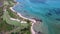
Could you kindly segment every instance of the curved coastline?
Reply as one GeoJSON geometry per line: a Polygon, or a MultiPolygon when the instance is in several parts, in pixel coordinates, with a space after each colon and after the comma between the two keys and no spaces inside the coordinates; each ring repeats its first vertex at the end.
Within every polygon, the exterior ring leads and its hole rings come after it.
{"type": "MultiPolygon", "coordinates": [[[[37,22],[33,19],[30,19],[22,16],[21,14],[17,12],[17,14],[18,15],[24,19],[30,20],[32,24],[31,29],[31,33],[34,34],[35,34],[35,31],[33,29],[34,22],[35,23],[37,22]]],[[[14,12],[16,12],[16,11],[12,9],[14,7],[10,7],[10,9],[14,12]]]]}
{"type": "Polygon", "coordinates": [[[18,15],[24,19],[30,20],[32,24],[31,29],[31,34],[35,34],[35,30],[34,32],[33,27],[34,23],[36,23],[36,20],[34,19],[30,19],[23,16],[12,8],[14,7],[18,4],[20,3],[15,1],[17,0],[15,0],[13,1],[17,3],[12,7],[9,8],[14,12],[17,12],[17,16],[18,15]]]}

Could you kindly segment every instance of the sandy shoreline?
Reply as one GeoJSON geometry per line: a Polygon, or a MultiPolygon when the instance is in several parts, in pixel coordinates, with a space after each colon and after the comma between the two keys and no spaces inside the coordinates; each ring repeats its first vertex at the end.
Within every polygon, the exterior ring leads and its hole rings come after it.
{"type": "MultiPolygon", "coordinates": [[[[27,18],[23,16],[19,13],[17,11],[17,16],[18,15],[24,19],[30,20],[30,21],[35,23],[36,21],[37,20],[27,18]]],[[[13,8],[14,7],[10,7],[10,9],[14,12],[16,12],[13,8]]]]}
{"type": "MultiPolygon", "coordinates": [[[[17,16],[18,15],[24,19],[30,20],[32,24],[31,29],[31,33],[34,34],[35,34],[35,30],[34,32],[33,27],[34,23],[36,23],[36,20],[27,18],[23,16],[19,13],[17,11],[17,16]]],[[[10,7],[10,9],[14,12],[16,12],[13,8],[14,7],[10,7]]]]}
{"type": "MultiPolygon", "coordinates": [[[[35,30],[34,32],[33,27],[34,23],[36,23],[36,20],[27,18],[23,16],[12,8],[14,7],[18,4],[20,3],[18,1],[17,4],[12,7],[9,8],[14,12],[17,12],[17,16],[18,15],[24,19],[30,20],[32,24],[31,29],[31,34],[35,34],[35,30]]],[[[17,1],[15,0],[14,0],[15,2],[17,1]]]]}

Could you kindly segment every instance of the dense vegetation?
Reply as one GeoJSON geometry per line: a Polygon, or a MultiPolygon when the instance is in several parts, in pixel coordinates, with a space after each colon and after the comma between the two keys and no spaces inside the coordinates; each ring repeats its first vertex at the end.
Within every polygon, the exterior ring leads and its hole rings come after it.
{"type": "Polygon", "coordinates": [[[0,22],[0,31],[9,31],[13,29],[13,26],[6,23],[6,21],[2,21],[4,22],[0,22]]]}
{"type": "Polygon", "coordinates": [[[20,26],[21,30],[24,30],[22,31],[24,32],[20,31],[21,33],[25,32],[26,34],[29,33],[30,33],[30,25],[31,25],[28,19],[27,23],[28,21],[29,23],[24,24],[23,22],[22,24],[16,21],[11,21],[9,18],[7,10],[5,13],[4,11],[4,15],[6,16],[4,16],[8,23],[9,24],[16,26],[20,26]],[[23,29],[27,28],[26,29],[26,30],[23,29]]]}
{"type": "Polygon", "coordinates": [[[3,9],[2,11],[3,7],[0,7],[0,16],[4,15],[3,14],[3,9]]]}
{"type": "Polygon", "coordinates": [[[31,34],[30,29],[30,27],[22,29],[21,30],[21,34],[31,34]]]}
{"type": "Polygon", "coordinates": [[[9,31],[13,29],[13,26],[6,23],[6,21],[4,21],[2,17],[3,17],[3,11],[4,13],[3,9],[3,5],[1,8],[0,6],[0,32],[3,31],[9,31]]]}
{"type": "MultiPolygon", "coordinates": [[[[13,29],[13,26],[8,24],[7,23],[7,22],[3,20],[3,15],[4,11],[3,10],[4,6],[2,5],[0,8],[0,32],[3,31],[4,32],[5,31],[9,31],[13,29]]],[[[3,1],[4,0],[2,0],[2,1],[3,1]]]]}
{"type": "Polygon", "coordinates": [[[21,26],[22,29],[21,30],[19,29],[20,31],[17,32],[14,32],[10,34],[17,34],[18,33],[18,34],[21,33],[21,34],[31,34],[31,32],[30,32],[30,27],[31,25],[29,20],[26,20],[18,16],[17,14],[9,9],[10,7],[13,6],[13,3],[12,2],[13,2],[13,0],[8,0],[6,1],[8,3],[8,5],[4,5],[9,7],[7,7],[8,8],[7,11],[4,13],[3,9],[4,7],[0,7],[0,33],[2,31],[4,32],[4,31],[9,31],[14,29],[14,26],[18,25],[20,27],[21,26]],[[11,16],[12,18],[17,18],[21,20],[27,21],[28,23],[25,24],[22,24],[20,22],[17,22],[17,21],[13,21],[9,19],[11,16]],[[8,13],[5,13],[8,12],[8,13]],[[13,24],[11,25],[11,24],[13,24]],[[13,26],[13,25],[15,25],[13,26]],[[8,2],[7,1],[8,1],[8,2]],[[17,17],[18,16],[18,17],[17,17]]]}
{"type": "Polygon", "coordinates": [[[17,32],[13,32],[10,34],[31,34],[30,29],[30,27],[22,29],[21,30],[17,32]]]}
{"type": "Polygon", "coordinates": [[[12,11],[9,9],[7,9],[8,13],[9,13],[10,17],[14,18],[18,18],[17,17],[16,13],[12,11]]]}

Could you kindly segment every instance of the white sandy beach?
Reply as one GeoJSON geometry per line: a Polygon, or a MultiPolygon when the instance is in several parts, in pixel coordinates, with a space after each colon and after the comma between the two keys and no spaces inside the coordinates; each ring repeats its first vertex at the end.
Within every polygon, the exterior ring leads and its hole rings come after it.
{"type": "MultiPolygon", "coordinates": [[[[30,19],[22,16],[21,14],[17,12],[17,15],[18,15],[24,19],[30,20],[30,21],[35,23],[36,21],[34,19],[30,19]]],[[[13,10],[13,7],[10,7],[10,9],[14,12],[15,12],[17,11],[13,10]]]]}
{"type": "MultiPolygon", "coordinates": [[[[36,24],[36,20],[27,18],[22,16],[21,14],[17,12],[17,15],[18,15],[24,19],[30,20],[32,24],[31,29],[31,33],[34,34],[35,34],[35,31],[33,30],[33,26],[35,22],[36,24]]],[[[10,7],[10,9],[14,12],[15,12],[17,11],[13,10],[13,7],[10,7]]]]}

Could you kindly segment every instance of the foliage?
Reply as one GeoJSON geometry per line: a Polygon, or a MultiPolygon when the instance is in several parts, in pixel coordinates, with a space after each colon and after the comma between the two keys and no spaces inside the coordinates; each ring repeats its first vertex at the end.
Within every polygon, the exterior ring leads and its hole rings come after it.
{"type": "Polygon", "coordinates": [[[5,31],[9,31],[13,29],[13,26],[6,23],[6,21],[2,21],[4,22],[0,22],[0,31],[3,31],[1,30],[5,31]]]}
{"type": "Polygon", "coordinates": [[[16,14],[12,11],[9,9],[7,9],[8,13],[9,13],[10,17],[15,18],[17,18],[16,14]]]}

